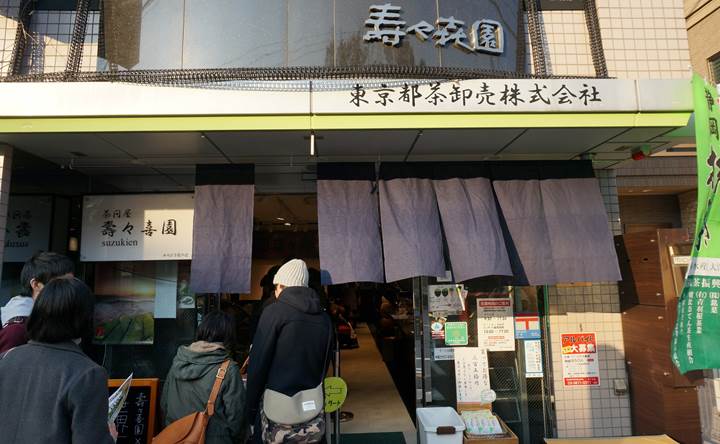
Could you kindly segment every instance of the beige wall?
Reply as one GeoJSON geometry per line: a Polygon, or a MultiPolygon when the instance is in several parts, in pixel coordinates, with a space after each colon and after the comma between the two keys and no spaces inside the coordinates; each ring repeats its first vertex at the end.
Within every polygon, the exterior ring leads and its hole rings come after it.
{"type": "Polygon", "coordinates": [[[708,59],[720,53],[720,0],[686,0],[686,18],[687,22],[691,61],[694,70],[707,78],[716,82],[720,82],[720,79],[711,79],[708,63],[708,59]]]}

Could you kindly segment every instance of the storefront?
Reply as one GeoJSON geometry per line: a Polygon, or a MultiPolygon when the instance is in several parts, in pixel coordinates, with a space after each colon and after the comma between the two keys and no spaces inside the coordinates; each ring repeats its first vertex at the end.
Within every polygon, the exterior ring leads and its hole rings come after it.
{"type": "MultiPolygon", "coordinates": [[[[448,1],[429,4],[397,1],[390,5],[358,5],[354,2],[291,2],[285,7],[272,2],[252,3],[252,14],[233,5],[161,2],[120,10],[89,7],[85,47],[92,69],[52,69],[47,51],[30,42],[24,59],[13,59],[0,95],[12,107],[0,107],[0,145],[4,154],[1,193],[8,203],[2,296],[12,294],[22,260],[40,247],[64,251],[77,260],[79,273],[94,289],[100,300],[92,355],[115,376],[164,377],[177,346],[191,341],[201,315],[216,308],[234,313],[246,329],[266,271],[286,257],[301,257],[320,272],[318,280],[330,294],[351,288],[370,299],[394,292],[393,311],[369,310],[363,317],[384,316],[377,329],[358,330],[361,351],[372,350],[382,385],[356,387],[370,382],[351,368],[342,369],[351,384],[348,408],[356,417],[341,426],[341,433],[404,432],[406,442],[414,442],[414,407],[488,403],[524,444],[546,437],[631,435],[624,364],[616,282],[620,277],[611,236],[620,230],[613,167],[637,152],[660,151],[676,144],[667,134],[687,124],[693,108],[689,80],[608,79],[594,2],[564,2],[561,13],[554,2],[542,2],[548,21],[554,12],[568,18],[590,17],[578,47],[588,62],[572,77],[551,76],[536,2],[473,3],[448,1]],[[382,396],[353,401],[353,383],[358,391],[382,396]],[[221,41],[215,29],[242,29],[221,41]],[[307,20],[324,25],[310,34],[304,25],[307,20]],[[166,43],[159,47],[154,34],[164,34],[166,43]]],[[[66,19],[66,12],[38,9],[28,23],[47,38],[41,17],[66,19]]],[[[359,355],[344,349],[345,360],[362,369],[359,355]]],[[[242,330],[243,356],[250,341],[249,330],[242,330]]]]}

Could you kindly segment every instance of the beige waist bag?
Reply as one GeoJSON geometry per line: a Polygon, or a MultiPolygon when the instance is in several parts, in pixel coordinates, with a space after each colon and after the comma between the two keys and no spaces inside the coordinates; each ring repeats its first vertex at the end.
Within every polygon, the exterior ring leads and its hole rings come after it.
{"type": "Polygon", "coordinates": [[[332,322],[328,319],[329,323],[328,342],[322,368],[323,372],[319,385],[314,388],[301,391],[292,396],[288,396],[282,393],[266,388],[263,395],[263,410],[267,418],[271,421],[277,424],[288,425],[296,425],[308,422],[318,416],[324,410],[324,385],[325,373],[327,369],[332,337],[332,322]]]}
{"type": "Polygon", "coordinates": [[[324,391],[323,382],[315,388],[302,391],[297,393],[292,397],[276,391],[268,389],[264,390],[263,401],[263,410],[267,418],[277,424],[292,425],[302,424],[311,420],[317,416],[322,412],[324,404],[324,391]]]}

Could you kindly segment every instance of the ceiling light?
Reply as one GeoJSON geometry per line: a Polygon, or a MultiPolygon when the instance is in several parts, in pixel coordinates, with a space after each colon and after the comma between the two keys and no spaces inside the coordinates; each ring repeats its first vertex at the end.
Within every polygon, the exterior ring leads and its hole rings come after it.
{"type": "Polygon", "coordinates": [[[315,133],[313,132],[311,132],[310,137],[310,156],[315,156],[316,151],[315,144],[315,133]]]}
{"type": "Polygon", "coordinates": [[[647,193],[653,191],[650,189],[643,189],[642,191],[643,193],[647,193]]]}
{"type": "Polygon", "coordinates": [[[282,225],[288,226],[292,226],[292,223],[288,222],[286,222],[282,225]]]}
{"type": "Polygon", "coordinates": [[[281,217],[277,217],[276,220],[281,221],[285,221],[285,218],[281,217]]]}

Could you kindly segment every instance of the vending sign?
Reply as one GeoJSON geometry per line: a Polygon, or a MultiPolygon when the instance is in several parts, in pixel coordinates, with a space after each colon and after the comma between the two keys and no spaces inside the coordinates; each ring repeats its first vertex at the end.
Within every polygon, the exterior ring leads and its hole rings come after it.
{"type": "Polygon", "coordinates": [[[598,358],[596,337],[595,333],[571,333],[571,334],[561,334],[561,347],[563,370],[563,382],[565,387],[580,386],[600,386],[600,376],[598,358]]]}

